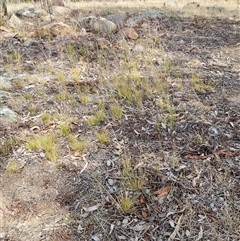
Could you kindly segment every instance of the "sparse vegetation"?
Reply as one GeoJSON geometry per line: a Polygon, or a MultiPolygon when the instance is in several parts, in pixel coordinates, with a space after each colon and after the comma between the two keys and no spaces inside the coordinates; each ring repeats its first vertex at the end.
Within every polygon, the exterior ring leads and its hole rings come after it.
{"type": "Polygon", "coordinates": [[[130,212],[134,204],[134,202],[133,198],[131,198],[128,192],[124,192],[126,193],[122,193],[119,198],[119,203],[121,211],[126,212],[130,212]]]}
{"type": "Polygon", "coordinates": [[[100,130],[100,131],[96,133],[96,135],[97,139],[100,144],[106,144],[104,143],[108,142],[109,138],[109,134],[107,130],[100,130]]]}
{"type": "Polygon", "coordinates": [[[69,127],[68,123],[63,122],[59,124],[60,130],[62,135],[64,136],[68,136],[69,134],[69,127]]]}
{"type": "MultiPolygon", "coordinates": [[[[60,19],[69,26],[70,33],[65,36],[60,28],[57,33],[37,36],[36,30],[50,22],[49,15],[31,18],[31,25],[26,17],[21,19],[23,27],[10,28],[9,18],[20,7],[15,0],[9,0],[9,16],[0,20],[0,25],[7,23],[0,31],[0,169],[2,198],[0,208],[6,219],[2,233],[7,233],[3,239],[16,240],[32,240],[40,234],[52,241],[77,240],[239,240],[240,213],[237,198],[239,194],[240,122],[240,102],[238,77],[238,23],[236,13],[237,6],[233,0],[196,1],[201,4],[185,7],[186,1],[169,2],[165,0],[104,2],[98,1],[64,1],[64,5],[72,7],[71,17],[60,19]],[[93,30],[91,22],[95,28],[100,17],[119,20],[116,31],[108,32],[93,30]],[[119,35],[127,26],[132,26],[138,36],[119,35]],[[82,19],[91,15],[97,18],[83,23],[82,19]],[[106,40],[106,46],[101,46],[99,40],[106,40]]],[[[40,1],[25,1],[24,5],[40,7],[40,1]]],[[[54,20],[60,18],[51,13],[54,20]]]]}
{"type": "Polygon", "coordinates": [[[123,113],[122,108],[118,105],[111,105],[110,108],[112,117],[115,119],[121,119],[123,113]]]}
{"type": "Polygon", "coordinates": [[[79,137],[78,138],[72,135],[69,135],[68,138],[70,143],[69,145],[72,150],[82,151],[86,149],[88,145],[88,143],[83,136],[79,137]]]}
{"type": "Polygon", "coordinates": [[[45,113],[43,113],[41,117],[42,122],[45,123],[49,122],[51,118],[49,114],[45,113]]]}
{"type": "Polygon", "coordinates": [[[6,170],[11,173],[15,173],[19,171],[20,167],[20,166],[19,162],[15,159],[13,159],[9,161],[6,167],[6,170]]]}
{"type": "Polygon", "coordinates": [[[38,136],[38,135],[34,137],[27,140],[26,144],[26,148],[31,151],[42,149],[45,153],[46,157],[51,161],[56,161],[57,157],[57,151],[56,142],[55,138],[53,134],[46,134],[48,135],[38,136]]]}
{"type": "Polygon", "coordinates": [[[86,95],[81,95],[83,96],[79,96],[81,97],[79,98],[81,103],[85,105],[86,105],[89,99],[90,98],[86,95]]]}
{"type": "Polygon", "coordinates": [[[66,79],[64,74],[63,73],[59,73],[57,76],[57,80],[61,82],[65,80],[66,79]]]}

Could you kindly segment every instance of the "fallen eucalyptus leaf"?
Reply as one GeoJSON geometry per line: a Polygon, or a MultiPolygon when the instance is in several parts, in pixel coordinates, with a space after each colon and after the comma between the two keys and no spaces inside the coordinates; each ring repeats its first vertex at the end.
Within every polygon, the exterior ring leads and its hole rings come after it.
{"type": "Polygon", "coordinates": [[[92,212],[98,209],[101,205],[99,204],[95,204],[97,205],[94,205],[90,207],[87,208],[83,207],[83,210],[86,212],[92,212]]]}

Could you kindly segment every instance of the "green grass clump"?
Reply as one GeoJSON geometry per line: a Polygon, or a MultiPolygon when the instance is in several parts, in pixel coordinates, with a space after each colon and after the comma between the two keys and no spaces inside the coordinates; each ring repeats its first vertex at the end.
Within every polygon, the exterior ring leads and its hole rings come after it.
{"type": "Polygon", "coordinates": [[[132,208],[134,204],[134,200],[133,198],[129,196],[128,192],[124,192],[126,193],[120,195],[119,200],[119,205],[120,209],[124,212],[128,212],[131,211],[132,208]]]}
{"type": "Polygon", "coordinates": [[[55,137],[51,134],[50,134],[43,136],[41,139],[41,145],[43,149],[45,152],[47,158],[51,161],[56,161],[57,157],[56,146],[55,141],[55,137]]]}
{"type": "Polygon", "coordinates": [[[41,148],[41,142],[40,137],[34,137],[36,138],[32,138],[28,140],[25,146],[28,150],[33,151],[34,149],[38,149],[41,148]]]}
{"type": "Polygon", "coordinates": [[[20,165],[18,161],[14,159],[12,160],[10,160],[7,165],[6,168],[7,171],[13,173],[15,173],[19,171],[20,167],[20,165]]]}
{"type": "Polygon", "coordinates": [[[110,106],[110,108],[111,114],[114,119],[121,119],[123,113],[122,108],[118,105],[114,105],[110,106]]]}
{"type": "Polygon", "coordinates": [[[69,134],[69,127],[68,123],[63,122],[59,124],[59,127],[62,135],[64,136],[68,136],[69,134]]]}
{"type": "Polygon", "coordinates": [[[131,159],[129,158],[124,158],[122,161],[122,170],[123,174],[128,174],[132,169],[131,159]]]}
{"type": "Polygon", "coordinates": [[[88,103],[89,97],[87,95],[83,95],[79,97],[80,102],[85,105],[88,103]]]}
{"type": "Polygon", "coordinates": [[[204,94],[207,93],[213,93],[215,92],[213,88],[214,86],[215,88],[216,84],[212,83],[209,82],[209,84],[205,84],[204,81],[199,78],[196,74],[192,74],[192,77],[190,81],[190,85],[194,88],[193,89],[199,92],[204,94]]]}
{"type": "Polygon", "coordinates": [[[104,121],[105,117],[105,115],[103,111],[101,110],[100,110],[96,112],[96,116],[99,122],[104,121]]]}
{"type": "Polygon", "coordinates": [[[68,138],[70,143],[69,146],[72,150],[78,151],[82,151],[86,149],[88,145],[88,143],[85,139],[84,137],[80,137],[78,138],[73,135],[69,135],[68,138]]]}
{"type": "Polygon", "coordinates": [[[65,75],[63,73],[59,73],[57,76],[57,80],[60,82],[63,82],[65,79],[65,75]]]}
{"type": "Polygon", "coordinates": [[[130,189],[135,191],[140,190],[142,189],[143,185],[143,178],[141,177],[142,178],[136,177],[133,177],[129,178],[126,182],[126,186],[130,189]]]}
{"type": "Polygon", "coordinates": [[[105,102],[103,101],[99,101],[98,103],[98,107],[101,111],[102,110],[105,108],[105,102]]]}
{"type": "Polygon", "coordinates": [[[51,118],[49,114],[45,113],[43,113],[41,117],[41,120],[44,122],[42,123],[46,123],[49,122],[51,118]]]}
{"type": "Polygon", "coordinates": [[[0,155],[7,156],[10,152],[10,151],[14,145],[15,144],[15,140],[11,138],[7,138],[4,142],[1,143],[0,148],[0,155]]]}
{"type": "Polygon", "coordinates": [[[64,100],[74,101],[74,97],[66,90],[64,90],[59,93],[54,95],[54,100],[57,101],[66,101],[64,100]]]}
{"type": "Polygon", "coordinates": [[[53,134],[48,134],[46,135],[40,136],[38,135],[33,138],[28,139],[25,145],[26,149],[30,150],[31,151],[41,149],[45,152],[46,157],[51,161],[56,161],[57,157],[57,151],[56,142],[55,138],[53,134]]]}
{"type": "Polygon", "coordinates": [[[93,115],[88,117],[87,116],[86,123],[90,126],[94,126],[98,124],[99,122],[99,120],[97,116],[93,115]]]}
{"type": "Polygon", "coordinates": [[[101,110],[99,111],[97,111],[95,115],[93,115],[89,116],[86,120],[86,123],[90,126],[94,126],[98,124],[105,119],[105,116],[103,111],[101,110]]]}
{"type": "Polygon", "coordinates": [[[194,142],[196,146],[200,146],[203,142],[203,139],[201,135],[200,134],[196,134],[194,137],[194,142]]]}
{"type": "Polygon", "coordinates": [[[109,141],[109,134],[107,130],[102,130],[96,133],[96,135],[97,139],[100,144],[104,144],[109,141]]]}

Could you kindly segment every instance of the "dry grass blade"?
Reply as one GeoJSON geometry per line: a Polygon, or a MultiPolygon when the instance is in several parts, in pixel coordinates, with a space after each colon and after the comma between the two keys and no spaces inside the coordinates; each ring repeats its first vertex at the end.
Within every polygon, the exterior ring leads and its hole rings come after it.
{"type": "Polygon", "coordinates": [[[181,222],[183,215],[181,215],[173,232],[170,236],[168,240],[169,241],[170,241],[174,240],[179,231],[181,226],[181,222]]]}

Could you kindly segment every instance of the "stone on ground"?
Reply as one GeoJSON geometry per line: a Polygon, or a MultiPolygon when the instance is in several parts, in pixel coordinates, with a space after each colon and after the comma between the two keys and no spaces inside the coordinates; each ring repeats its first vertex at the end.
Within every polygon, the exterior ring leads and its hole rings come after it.
{"type": "Polygon", "coordinates": [[[45,37],[49,37],[64,36],[73,35],[73,34],[69,26],[68,25],[61,22],[56,22],[58,23],[51,23],[43,26],[37,30],[33,33],[32,32],[31,36],[45,37]]]}
{"type": "Polygon", "coordinates": [[[12,28],[14,28],[18,29],[23,27],[23,23],[21,19],[19,18],[14,14],[12,14],[12,15],[8,21],[8,25],[12,28]]]}
{"type": "Polygon", "coordinates": [[[138,37],[138,35],[134,28],[130,27],[125,28],[121,29],[120,29],[117,34],[117,40],[130,39],[137,39],[138,37]]]}
{"type": "Polygon", "coordinates": [[[51,7],[50,8],[50,13],[54,16],[61,17],[65,18],[66,17],[72,16],[71,15],[73,11],[73,10],[67,7],[59,6],[53,6],[51,7]]]}
{"type": "Polygon", "coordinates": [[[48,13],[44,10],[40,8],[34,7],[32,8],[28,7],[24,7],[20,9],[16,12],[16,14],[17,16],[21,18],[21,17],[24,18],[22,17],[30,18],[37,17],[46,16],[47,14],[48,13]]]}
{"type": "Polygon", "coordinates": [[[111,21],[116,24],[117,28],[119,29],[123,27],[124,27],[125,22],[127,18],[127,15],[124,13],[112,13],[114,14],[107,15],[106,18],[107,19],[110,21],[111,21]]]}
{"type": "Polygon", "coordinates": [[[158,10],[153,9],[150,9],[137,13],[129,18],[128,17],[127,24],[127,25],[133,27],[137,26],[145,21],[162,17],[164,14],[164,13],[158,10]]]}
{"type": "Polygon", "coordinates": [[[85,28],[91,30],[89,31],[104,33],[110,33],[115,32],[117,28],[116,24],[111,21],[110,21],[107,19],[102,17],[98,18],[94,16],[88,16],[90,17],[86,17],[82,18],[81,23],[81,25],[85,28]]]}
{"type": "Polygon", "coordinates": [[[0,128],[5,128],[10,127],[14,124],[18,122],[18,114],[7,107],[5,106],[1,107],[0,108],[0,128]]]}

